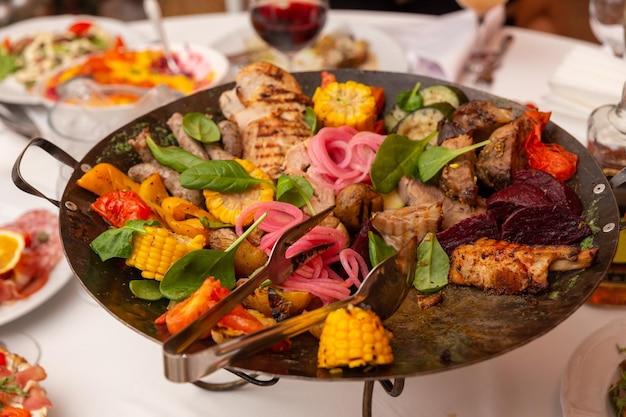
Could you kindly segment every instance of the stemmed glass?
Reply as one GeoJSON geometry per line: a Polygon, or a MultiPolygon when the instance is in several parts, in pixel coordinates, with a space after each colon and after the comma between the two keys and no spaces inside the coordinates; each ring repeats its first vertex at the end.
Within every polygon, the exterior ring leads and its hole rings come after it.
{"type": "Polygon", "coordinates": [[[328,0],[250,0],[249,7],[252,24],[257,34],[269,45],[287,58],[287,70],[292,71],[294,57],[298,52],[312,43],[317,37],[325,25],[329,6],[328,0]]]}
{"type": "Polygon", "coordinates": [[[624,0],[590,0],[589,5],[589,20],[591,29],[595,37],[604,45],[608,45],[611,49],[616,57],[623,57],[625,48],[624,33],[624,0]]]}
{"type": "Polygon", "coordinates": [[[486,36],[485,18],[489,11],[498,6],[506,3],[508,0],[455,0],[463,8],[472,10],[477,17],[478,23],[478,27],[476,44],[470,56],[467,69],[473,74],[478,74],[483,68],[486,63],[486,59],[489,54],[486,49],[486,45],[487,41],[486,36]]]}

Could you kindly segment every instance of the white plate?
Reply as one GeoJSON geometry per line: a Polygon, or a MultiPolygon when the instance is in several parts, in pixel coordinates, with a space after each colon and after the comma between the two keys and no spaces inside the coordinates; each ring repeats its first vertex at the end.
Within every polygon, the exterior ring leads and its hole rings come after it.
{"type": "MultiPolygon", "coordinates": [[[[50,275],[47,283],[40,289],[27,298],[8,303],[0,304],[0,326],[8,323],[19,318],[35,309],[43,304],[54,295],[69,282],[73,275],[69,266],[64,255],[50,275]]],[[[19,207],[3,202],[0,205],[0,225],[8,223],[14,220],[26,211],[39,207],[19,207]]]]}
{"type": "MultiPolygon", "coordinates": [[[[85,20],[90,21],[100,26],[113,36],[120,36],[124,41],[127,46],[132,47],[148,43],[149,40],[122,21],[108,18],[78,15],[57,15],[59,16],[42,17],[29,19],[4,27],[0,29],[0,40],[7,38],[14,39],[18,39],[30,34],[38,32],[44,32],[61,31],[68,27],[72,23],[79,20],[85,20]]],[[[15,81],[13,77],[9,76],[0,83],[0,101],[12,103],[33,105],[40,104],[40,98],[36,95],[31,93],[21,84],[15,81]]]]}
{"type": "Polygon", "coordinates": [[[618,366],[622,360],[626,359],[626,353],[619,353],[616,347],[626,348],[626,318],[621,318],[610,323],[591,334],[577,347],[569,361],[561,384],[561,403],[564,417],[613,417],[614,413],[611,409],[607,394],[610,386],[616,379],[618,375],[618,366]]]}
{"type": "MultiPolygon", "coordinates": [[[[370,51],[374,56],[375,63],[366,69],[393,72],[406,72],[409,66],[404,49],[392,38],[385,33],[369,26],[338,21],[329,21],[322,32],[322,36],[341,28],[346,28],[357,38],[369,42],[370,51]]],[[[263,41],[256,34],[250,25],[237,29],[213,43],[213,47],[227,55],[241,52],[264,45],[263,41]]],[[[306,50],[295,58],[294,71],[314,71],[322,69],[314,65],[308,65],[310,61],[306,59],[306,50]]],[[[279,60],[276,53],[273,58],[271,52],[268,60],[279,60]]]]}

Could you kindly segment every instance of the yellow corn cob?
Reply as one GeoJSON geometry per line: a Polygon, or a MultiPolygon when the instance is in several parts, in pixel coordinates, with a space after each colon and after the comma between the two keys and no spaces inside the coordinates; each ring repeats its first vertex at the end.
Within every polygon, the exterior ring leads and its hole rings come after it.
{"type": "MultiPolygon", "coordinates": [[[[270,176],[251,162],[247,160],[235,159],[252,177],[259,179],[267,180],[269,183],[260,183],[240,193],[223,193],[210,190],[204,190],[203,193],[207,210],[221,222],[234,225],[242,211],[254,203],[273,201],[274,197],[274,191],[269,182],[270,176]]],[[[248,225],[253,221],[251,219],[244,225],[248,225]]]]}
{"type": "Polygon", "coordinates": [[[131,256],[126,261],[127,265],[140,269],[142,277],[150,279],[162,280],[165,273],[174,262],[193,250],[202,249],[205,245],[206,238],[201,235],[191,238],[171,232],[165,228],[156,226],[145,226],[146,234],[135,233],[133,239],[133,248],[131,256]]]}
{"type": "Polygon", "coordinates": [[[325,127],[333,127],[350,126],[360,131],[370,131],[374,129],[377,117],[376,106],[376,102],[370,87],[354,81],[348,81],[344,83],[332,82],[323,88],[319,87],[315,92],[313,97],[314,107],[314,112],[325,127]]]}
{"type": "Polygon", "coordinates": [[[318,367],[331,369],[341,367],[347,367],[351,368],[369,365],[383,365],[393,362],[393,355],[388,337],[380,319],[373,311],[350,306],[345,309],[339,309],[329,314],[325,322],[320,339],[318,354],[318,367]]]}

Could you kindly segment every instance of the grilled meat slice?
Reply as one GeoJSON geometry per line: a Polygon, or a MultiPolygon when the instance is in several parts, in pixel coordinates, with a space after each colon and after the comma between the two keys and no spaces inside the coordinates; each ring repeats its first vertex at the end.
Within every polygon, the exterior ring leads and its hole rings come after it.
{"type": "Polygon", "coordinates": [[[419,243],[427,233],[431,232],[436,233],[439,229],[442,216],[441,202],[436,204],[417,206],[409,206],[398,209],[384,210],[375,214],[372,220],[372,225],[380,234],[387,244],[398,250],[404,247],[413,237],[417,237],[419,243]]]}
{"type": "Polygon", "coordinates": [[[176,171],[157,162],[151,163],[142,163],[132,166],[128,172],[128,176],[134,181],[141,182],[154,173],[157,172],[159,173],[167,190],[174,196],[183,198],[190,201],[194,204],[200,207],[204,207],[204,199],[202,193],[203,191],[186,189],[180,185],[180,174],[176,171]]]}
{"type": "Polygon", "coordinates": [[[243,131],[243,140],[244,146],[243,157],[250,161],[263,170],[272,178],[276,178],[280,175],[285,158],[286,152],[294,145],[309,138],[311,133],[310,128],[303,120],[288,120],[278,117],[268,117],[256,120],[248,125],[243,131]]]}
{"type": "Polygon", "coordinates": [[[293,92],[302,94],[301,87],[295,78],[288,72],[270,63],[263,61],[258,61],[247,66],[240,70],[236,77],[236,92],[239,99],[245,107],[256,101],[263,101],[268,99],[270,95],[280,92],[293,92]]]}
{"type": "MultiPolygon", "coordinates": [[[[446,195],[452,199],[456,199],[471,206],[475,206],[478,201],[478,188],[476,184],[475,164],[476,154],[472,151],[459,156],[444,167],[440,179],[439,185],[446,195]]],[[[450,149],[459,149],[473,144],[473,139],[468,135],[464,134],[444,141],[441,146],[450,149]]]]}
{"type": "Polygon", "coordinates": [[[497,190],[501,190],[512,183],[512,175],[517,171],[524,169],[526,164],[526,154],[524,150],[524,143],[531,129],[531,125],[527,118],[523,116],[514,121],[503,126],[495,130],[490,136],[490,143],[485,146],[479,153],[476,163],[476,172],[478,177],[484,184],[497,190]]]}
{"type": "MultiPolygon", "coordinates": [[[[222,139],[223,149],[234,158],[241,158],[243,155],[243,138],[237,124],[229,120],[222,120],[218,125],[222,139]]],[[[233,159],[231,158],[221,158],[224,159],[233,159]]]]}
{"type": "Polygon", "coordinates": [[[149,148],[147,144],[146,140],[150,135],[149,128],[144,128],[138,135],[133,138],[129,139],[128,142],[135,150],[139,155],[141,159],[144,163],[158,163],[149,148]]]}
{"type": "Polygon", "coordinates": [[[483,238],[472,244],[458,246],[452,253],[450,260],[451,267],[449,277],[450,283],[473,286],[499,294],[515,294],[528,293],[535,294],[545,291],[549,288],[548,271],[563,271],[581,269],[590,266],[595,259],[598,249],[581,250],[576,246],[536,246],[518,244],[483,238]]]}

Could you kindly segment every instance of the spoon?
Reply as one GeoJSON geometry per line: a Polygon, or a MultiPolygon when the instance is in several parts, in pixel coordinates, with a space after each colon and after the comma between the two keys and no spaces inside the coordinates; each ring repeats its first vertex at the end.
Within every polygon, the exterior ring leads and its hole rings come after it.
{"type": "Polygon", "coordinates": [[[143,0],[144,11],[154,26],[158,34],[162,46],[165,59],[168,67],[172,73],[179,74],[183,72],[176,62],[171,51],[170,45],[164,29],[162,18],[162,13],[161,8],[157,0],[143,0]]]}
{"type": "Polygon", "coordinates": [[[383,321],[394,314],[406,297],[413,283],[417,253],[417,243],[415,237],[402,249],[376,266],[368,275],[357,292],[348,298],[288,319],[254,333],[238,337],[203,350],[180,354],[164,351],[165,376],[173,382],[189,382],[197,380],[227,366],[237,358],[249,355],[270,347],[279,342],[303,333],[315,325],[322,323],[330,312],[351,305],[360,305],[373,310],[383,321]]]}

